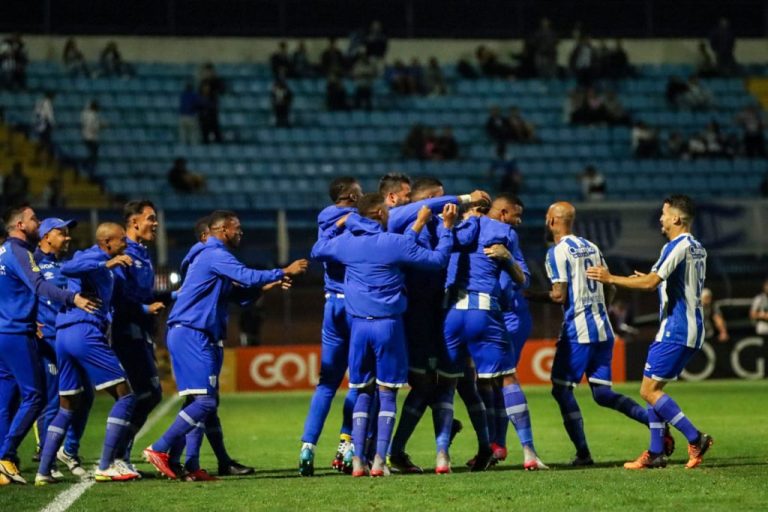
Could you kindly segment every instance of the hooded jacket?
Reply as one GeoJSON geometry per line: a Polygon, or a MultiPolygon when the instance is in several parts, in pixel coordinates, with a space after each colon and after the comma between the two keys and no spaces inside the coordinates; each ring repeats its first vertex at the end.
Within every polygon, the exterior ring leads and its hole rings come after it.
{"type": "MultiPolygon", "coordinates": [[[[56,318],[58,313],[62,311],[64,305],[49,298],[38,296],[37,313],[36,323],[42,324],[41,331],[45,339],[54,340],[56,333],[56,318]]],[[[34,254],[35,260],[45,280],[50,283],[63,290],[66,290],[67,284],[67,278],[61,274],[61,261],[52,253],[46,253],[38,248],[34,254]]]]}
{"type": "Polygon", "coordinates": [[[68,278],[67,285],[68,290],[101,300],[101,306],[93,313],[89,313],[73,306],[68,306],[57,316],[55,328],[59,329],[79,323],[90,323],[97,326],[105,335],[112,320],[112,300],[115,278],[112,270],[106,267],[106,263],[110,260],[110,256],[96,244],[88,249],[76,252],[72,259],[61,264],[61,274],[68,278]]]}
{"type": "MultiPolygon", "coordinates": [[[[318,239],[322,238],[324,233],[331,229],[335,229],[335,223],[342,217],[348,213],[356,212],[356,208],[332,205],[327,207],[319,213],[317,220],[318,224],[318,239]]],[[[343,293],[343,289],[345,269],[344,265],[333,261],[324,263],[325,274],[324,272],[325,292],[340,294],[343,293]]]]}
{"type": "Polygon", "coordinates": [[[121,340],[146,339],[148,335],[153,329],[153,318],[144,307],[155,301],[154,286],[155,275],[148,248],[133,240],[128,238],[125,254],[131,257],[133,261],[129,267],[117,267],[113,270],[115,275],[114,306],[114,315],[112,329],[113,340],[121,340]]]}

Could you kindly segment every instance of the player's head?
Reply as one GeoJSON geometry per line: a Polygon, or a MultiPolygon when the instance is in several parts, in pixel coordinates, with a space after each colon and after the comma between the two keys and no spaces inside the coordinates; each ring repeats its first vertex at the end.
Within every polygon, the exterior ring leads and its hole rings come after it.
{"type": "Polygon", "coordinates": [[[682,232],[686,232],[690,231],[695,213],[695,206],[693,201],[689,196],[682,194],[676,194],[665,198],[660,219],[661,229],[662,234],[671,240],[682,232]]]}
{"type": "Polygon", "coordinates": [[[234,212],[225,210],[216,210],[209,215],[209,227],[210,235],[220,240],[231,248],[235,248],[239,246],[243,235],[240,220],[234,212]]]}
{"type": "Polygon", "coordinates": [[[405,174],[396,172],[390,172],[382,177],[379,182],[378,192],[384,196],[387,207],[393,207],[410,203],[411,182],[410,178],[405,174]]]}
{"type": "Polygon", "coordinates": [[[110,222],[106,222],[98,225],[96,232],[96,240],[99,247],[111,257],[119,255],[123,253],[127,246],[126,232],[123,226],[117,223],[110,222]]]}
{"type": "Polygon", "coordinates": [[[196,221],[194,228],[195,237],[200,243],[205,243],[209,236],[210,232],[209,226],[210,220],[210,216],[204,216],[196,221]]]}
{"type": "Polygon", "coordinates": [[[508,193],[501,193],[492,201],[488,216],[491,218],[497,220],[514,227],[519,226],[522,222],[522,217],[524,206],[523,202],[516,196],[508,193]]]}
{"type": "Polygon", "coordinates": [[[39,238],[38,232],[40,223],[34,211],[28,203],[23,203],[16,206],[12,206],[5,211],[2,219],[7,235],[24,240],[31,244],[36,244],[39,238]]]}
{"type": "Polygon", "coordinates": [[[329,195],[334,204],[343,204],[352,206],[356,204],[357,200],[363,195],[361,186],[354,177],[342,176],[334,179],[329,186],[329,195]]]}
{"type": "Polygon", "coordinates": [[[712,303],[713,296],[712,291],[708,288],[703,288],[701,294],[701,301],[703,305],[708,305],[712,303]]]}
{"type": "Polygon", "coordinates": [[[443,184],[437,179],[433,177],[421,177],[414,180],[410,190],[410,201],[413,202],[438,197],[445,195],[443,184]]]}
{"type": "Polygon", "coordinates": [[[575,209],[573,205],[567,202],[556,202],[550,206],[546,214],[545,223],[546,235],[547,241],[553,241],[558,238],[572,233],[573,225],[575,218],[575,209]]]}
{"type": "Polygon", "coordinates": [[[380,193],[371,193],[363,195],[358,201],[357,206],[359,215],[365,218],[374,220],[386,228],[388,220],[388,208],[385,197],[380,193]]]}
{"type": "Polygon", "coordinates": [[[127,233],[129,237],[136,241],[144,242],[153,241],[156,237],[157,229],[159,224],[154,204],[148,200],[135,200],[127,202],[123,209],[123,216],[127,233]]]}
{"type": "Polygon", "coordinates": [[[42,251],[49,254],[53,254],[59,257],[68,251],[71,240],[70,229],[77,225],[77,222],[73,220],[65,220],[58,218],[47,218],[40,223],[39,232],[40,239],[39,246],[42,251]]]}

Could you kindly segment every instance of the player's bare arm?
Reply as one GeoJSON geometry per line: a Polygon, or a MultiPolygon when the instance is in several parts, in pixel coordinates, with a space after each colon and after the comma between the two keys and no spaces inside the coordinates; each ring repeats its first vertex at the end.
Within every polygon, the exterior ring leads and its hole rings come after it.
{"type": "Polygon", "coordinates": [[[601,266],[589,267],[586,272],[587,278],[600,282],[604,284],[614,285],[618,287],[646,291],[652,291],[656,289],[662,280],[655,272],[647,273],[647,274],[635,271],[634,275],[625,277],[612,275],[607,268],[601,266]]]}
{"type": "Polygon", "coordinates": [[[552,289],[548,291],[526,290],[522,293],[529,301],[559,304],[564,304],[567,296],[567,283],[563,282],[553,283],[552,289]]]}

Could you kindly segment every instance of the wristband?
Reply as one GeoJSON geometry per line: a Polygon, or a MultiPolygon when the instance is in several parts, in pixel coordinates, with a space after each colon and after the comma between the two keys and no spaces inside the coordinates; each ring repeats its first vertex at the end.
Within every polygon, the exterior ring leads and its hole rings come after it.
{"type": "Polygon", "coordinates": [[[472,202],[471,195],[469,194],[465,194],[463,195],[459,195],[458,198],[460,204],[468,204],[472,202]]]}

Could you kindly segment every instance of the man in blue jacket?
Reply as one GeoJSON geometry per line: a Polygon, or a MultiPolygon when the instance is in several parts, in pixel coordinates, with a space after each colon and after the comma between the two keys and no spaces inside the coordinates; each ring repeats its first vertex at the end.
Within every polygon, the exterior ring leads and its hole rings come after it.
{"type": "MultiPolygon", "coordinates": [[[[59,397],[58,374],[55,346],[56,328],[56,318],[59,312],[63,310],[64,305],[39,296],[37,314],[39,354],[44,367],[46,402],[42,412],[35,425],[38,444],[38,461],[43,448],[47,430],[59,407],[59,397]]],[[[39,229],[40,241],[34,254],[35,260],[45,279],[60,288],[67,289],[67,278],[61,274],[62,259],[68,250],[71,238],[69,230],[78,224],[72,220],[67,221],[57,218],[49,218],[42,221],[39,229]]],[[[66,435],[65,444],[56,456],[65,463],[74,475],[81,477],[86,474],[78,455],[80,440],[84,432],[93,399],[93,391],[88,387],[84,391],[81,406],[74,417],[66,435]]],[[[55,469],[53,476],[62,476],[55,469]]]]}
{"type": "MultiPolygon", "coordinates": [[[[302,444],[300,455],[299,471],[302,476],[310,476],[314,474],[314,454],[316,446],[336,392],[343,379],[348,367],[349,341],[349,321],[344,302],[344,292],[343,288],[345,268],[342,264],[335,262],[324,262],[325,302],[321,339],[321,366],[318,384],[310,404],[301,440],[302,444]]],[[[354,177],[340,177],[333,180],[329,187],[329,195],[333,203],[318,214],[318,238],[323,237],[328,230],[335,229],[335,223],[341,218],[356,210],[357,200],[363,195],[361,187],[354,177]]],[[[352,413],[357,397],[357,388],[350,388],[344,401],[343,418],[339,443],[332,467],[340,471],[344,470],[344,457],[351,446],[352,413]]]]}
{"type": "Polygon", "coordinates": [[[0,485],[7,482],[26,483],[17,468],[17,448],[34,423],[43,405],[43,393],[42,372],[35,338],[37,297],[41,296],[56,302],[83,309],[88,312],[95,311],[99,304],[75,292],[63,290],[46,281],[31,252],[38,239],[39,222],[33,209],[26,204],[6,210],[2,220],[9,237],[0,249],[0,377],[5,384],[0,386],[0,418],[13,416],[7,427],[6,435],[0,442],[0,485]],[[15,414],[10,414],[14,407],[15,393],[14,386],[8,386],[9,382],[14,383],[19,395],[19,405],[15,414]]]}
{"type": "MultiPolygon", "coordinates": [[[[432,216],[428,207],[423,207],[411,231],[406,236],[387,232],[388,211],[383,194],[367,194],[358,201],[358,213],[339,219],[334,230],[330,230],[313,246],[312,257],[320,262],[334,261],[344,264],[346,268],[344,287],[345,307],[351,318],[350,365],[350,387],[358,388],[359,392],[353,415],[353,442],[356,447],[363,447],[368,425],[368,415],[375,388],[374,383],[378,384],[380,404],[376,450],[370,474],[375,477],[388,475],[385,460],[394,426],[396,410],[396,391],[407,383],[408,363],[404,326],[402,316],[408,306],[404,290],[404,268],[411,267],[428,271],[438,270],[445,267],[453,244],[452,230],[456,217],[456,205],[446,205],[443,211],[444,230],[434,251],[416,244],[416,238],[432,216]],[[345,225],[346,231],[340,234],[345,225]]],[[[364,476],[366,471],[364,454],[360,451],[353,458],[353,476],[364,476]]]]}
{"type": "Polygon", "coordinates": [[[125,228],[116,223],[102,223],[96,230],[97,245],[76,253],[72,259],[62,264],[61,272],[68,280],[68,289],[97,297],[102,305],[90,315],[68,305],[57,317],[55,342],[59,375],[60,408],[48,427],[40,464],[35,480],[35,485],[45,485],[58,482],[50,473],[57,451],[80,403],[79,397],[87,385],[107,392],[116,400],[108,415],[106,432],[102,453],[94,478],[97,482],[124,481],[139,478],[138,473],[115,463],[116,452],[128,431],[129,422],[135,403],[135,398],[124,372],[115,354],[108,344],[107,336],[112,318],[112,298],[114,286],[113,268],[132,265],[132,259],[124,253],[126,246],[125,228]]]}
{"type": "MultiPolygon", "coordinates": [[[[266,285],[303,273],[307,266],[307,260],[296,260],[285,268],[263,271],[250,269],[236,259],[230,250],[238,247],[243,234],[239,218],[233,211],[216,211],[211,214],[209,223],[210,235],[199,254],[191,259],[185,278],[169,317],[167,343],[171,357],[178,390],[181,396],[193,395],[194,401],[180,411],[176,419],[167,431],[144,451],[145,458],[167,477],[174,479],[179,477],[169,464],[169,451],[200,425],[204,425],[209,416],[216,411],[220,365],[217,360],[216,346],[226,329],[228,303],[232,294],[242,294],[245,300],[266,285]]],[[[188,479],[201,481],[214,479],[200,468],[189,468],[188,479]]]]}

